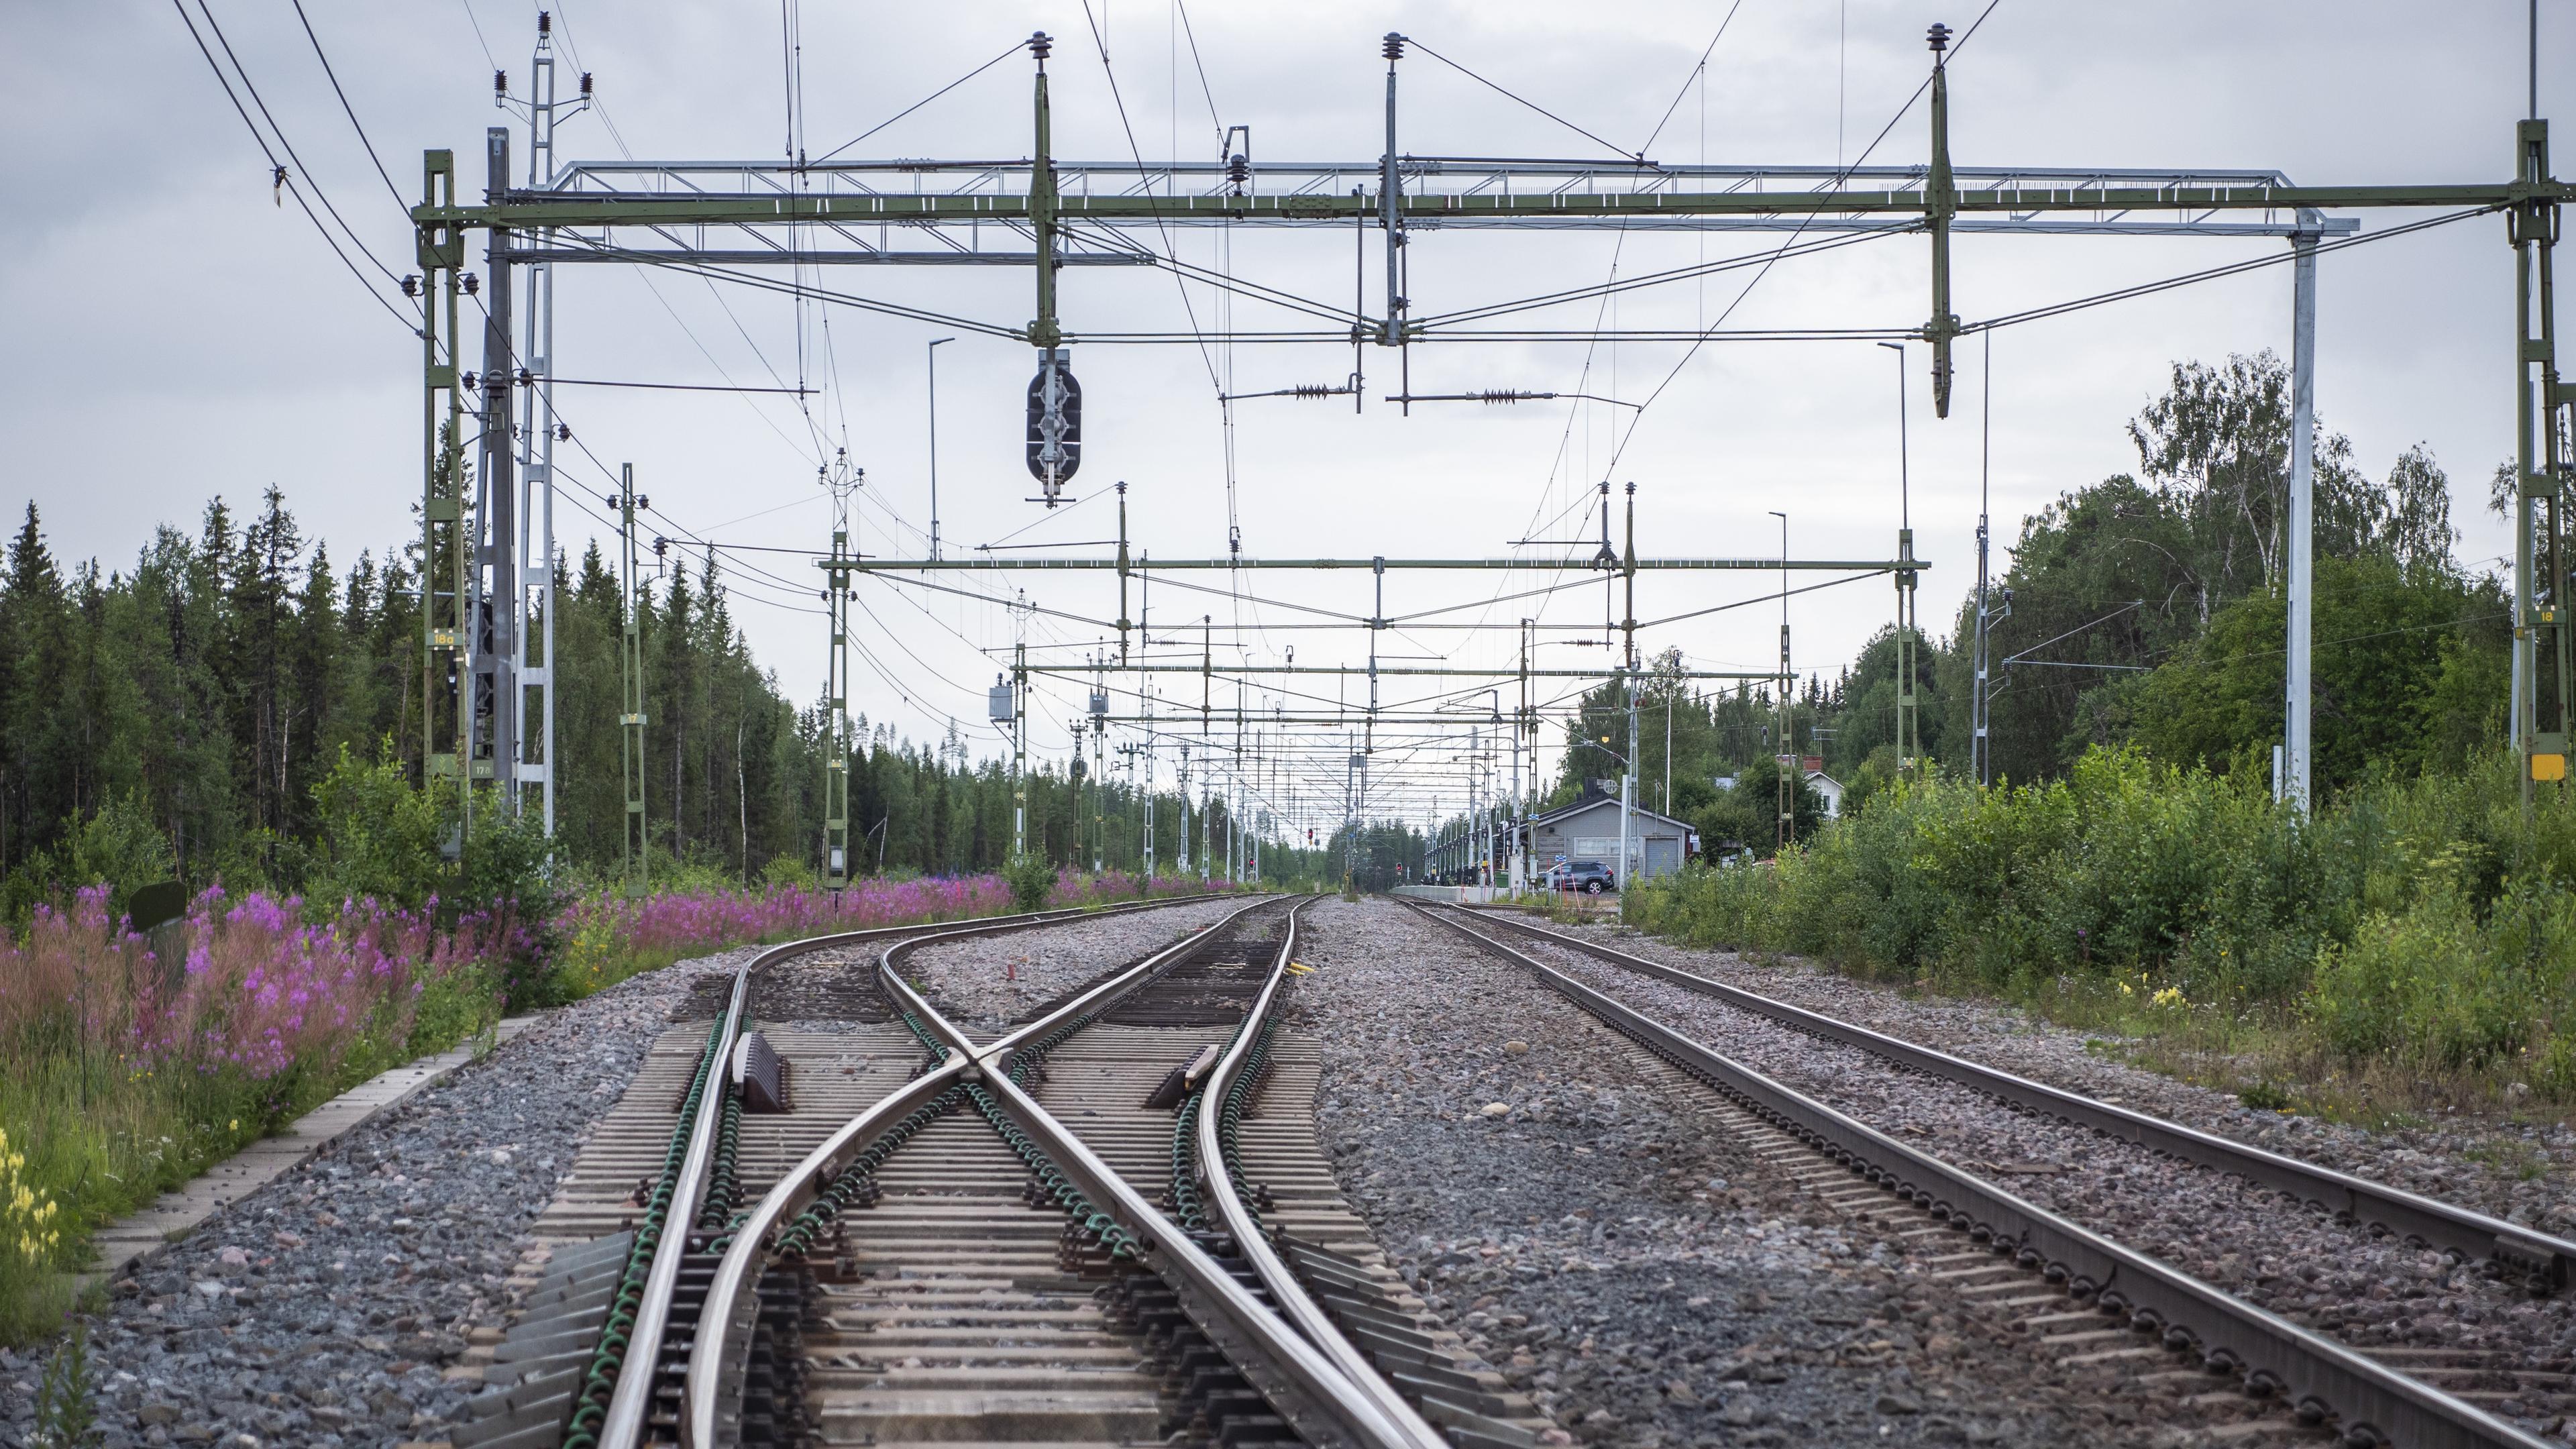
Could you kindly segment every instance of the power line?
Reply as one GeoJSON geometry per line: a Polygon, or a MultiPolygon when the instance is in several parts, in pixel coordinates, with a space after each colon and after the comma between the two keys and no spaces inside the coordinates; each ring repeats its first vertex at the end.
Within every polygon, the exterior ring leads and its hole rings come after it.
{"type": "MultiPolygon", "coordinates": [[[[2055,317],[2097,306],[2153,294],[2295,261],[2301,253],[2294,251],[2229,263],[2164,279],[1999,316],[1963,327],[1966,332],[1982,331],[2055,317]]],[[[2315,255],[2398,237],[2507,209],[2501,204],[2445,213],[2384,230],[2320,242],[2308,248],[2308,254],[2315,255]]]]}
{"type": "Polygon", "coordinates": [[[333,205],[312,169],[305,165],[260,95],[211,12],[207,0],[198,0],[198,8],[252,100],[292,162],[312,186],[315,196],[363,256],[399,288],[402,280],[374,256],[333,205]]]}
{"type": "Polygon", "coordinates": [[[300,0],[292,0],[294,8],[331,85],[370,159],[397,207],[407,214],[409,210],[358,119],[311,25],[300,0]]]}
{"type": "Polygon", "coordinates": [[[487,64],[497,72],[500,68],[480,28],[479,21],[472,8],[471,0],[459,0],[477,39],[478,45],[486,56],[487,64]]]}
{"type": "MultiPolygon", "coordinates": [[[[1840,168],[1830,184],[1832,189],[1839,190],[1929,89],[1932,77],[1928,73],[1915,91],[1860,154],[1848,165],[1840,168]]],[[[1664,393],[1698,353],[1702,344],[1697,340],[1645,400],[1647,408],[1664,393]]],[[[1951,43],[1947,59],[1954,61],[2001,0],[1990,0],[1974,22],[1951,43]]],[[[1770,266],[1766,263],[1721,313],[1711,330],[1721,326],[1768,274],[1770,266]]],[[[1632,417],[1611,457],[1610,464],[1614,468],[1643,421],[1645,407],[1641,407],[1632,417]]],[[[1811,212],[1802,217],[1797,230],[1772,254],[1775,261],[1800,239],[1818,214],[1811,212]]]]}
{"type": "Polygon", "coordinates": [[[1617,155],[1642,167],[1652,167],[1654,163],[1647,161],[1642,152],[1628,152],[1593,132],[1517,94],[1438,52],[1417,38],[1407,36],[1407,40],[1419,51],[1436,59],[1503,96],[1602,146],[1617,155]]]}
{"type": "Polygon", "coordinates": [[[937,100],[1022,50],[1026,42],[1015,41],[999,54],[936,91],[810,162],[799,165],[820,165],[937,100]]]}
{"type": "Polygon", "coordinates": [[[330,248],[368,295],[416,337],[423,330],[417,319],[394,307],[353,263],[304,198],[302,190],[277,161],[275,153],[232,89],[231,84],[189,17],[182,0],[172,2],[230,102],[269,161],[277,186],[297,199],[300,208],[330,248]]]}

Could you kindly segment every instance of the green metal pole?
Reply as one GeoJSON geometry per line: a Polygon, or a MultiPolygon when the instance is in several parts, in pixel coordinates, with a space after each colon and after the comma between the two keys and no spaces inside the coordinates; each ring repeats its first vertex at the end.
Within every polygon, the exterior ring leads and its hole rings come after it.
{"type": "MultiPolygon", "coordinates": [[[[461,805],[471,790],[463,763],[469,639],[465,623],[466,565],[463,447],[463,392],[458,370],[464,223],[454,220],[422,220],[417,227],[417,259],[423,268],[425,375],[424,416],[426,454],[422,516],[421,600],[423,636],[422,787],[444,777],[454,777],[461,805]]],[[[453,152],[446,150],[424,151],[424,211],[456,211],[453,152]]]]}
{"type": "Polygon", "coordinates": [[[2517,124],[2519,181],[2534,193],[2509,213],[2517,270],[2517,471],[2514,638],[2512,663],[2513,741],[2522,760],[2520,795],[2525,810],[2533,806],[2537,783],[2562,781],[2566,775],[2566,639],[2562,574],[2558,569],[2561,477],[2556,422],[2561,403],[2555,372],[2551,253],[2558,224],[2557,202],[2548,192],[2547,122],[2530,118],[2517,124]]]}
{"type": "Polygon", "coordinates": [[[827,659],[824,859],[826,887],[836,892],[845,888],[854,869],[850,858],[849,759],[853,743],[848,722],[849,666],[848,631],[849,570],[854,566],[845,511],[842,526],[834,531],[831,557],[826,563],[830,641],[827,659]]]}
{"type": "Polygon", "coordinates": [[[1044,351],[1062,344],[1056,305],[1057,236],[1055,179],[1051,157],[1051,127],[1047,76],[1044,67],[1051,50],[1051,40],[1043,31],[1033,34],[1028,44],[1037,64],[1034,85],[1034,119],[1035,149],[1031,171],[1029,217],[1035,242],[1035,266],[1037,315],[1028,328],[1028,342],[1044,351]]]}
{"type": "Polygon", "coordinates": [[[1931,86],[1931,156],[1924,197],[1924,210],[1931,241],[1932,310],[1922,335],[1931,346],[1933,394],[1937,417],[1948,417],[1952,379],[1952,340],[1960,334],[1961,324],[1951,305],[1950,274],[1951,222],[1960,205],[1949,156],[1945,52],[1950,38],[1947,26],[1935,22],[1928,31],[1928,41],[1935,58],[1931,86]]]}

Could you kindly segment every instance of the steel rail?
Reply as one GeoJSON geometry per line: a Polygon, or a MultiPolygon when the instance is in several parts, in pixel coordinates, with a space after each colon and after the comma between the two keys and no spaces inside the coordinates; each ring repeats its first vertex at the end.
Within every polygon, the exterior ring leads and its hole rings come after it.
{"type": "Polygon", "coordinates": [[[597,1437],[604,1449],[625,1449],[639,1442],[649,1416],[653,1383],[674,1295],[713,1156],[721,1112],[722,1074],[728,1070],[748,997],[749,965],[736,972],[722,1025],[710,1049],[711,1059],[690,1126],[688,1148],[666,1212],[637,1315],[618,1365],[618,1376],[597,1437]]]}
{"type": "Polygon", "coordinates": [[[1193,953],[1248,912],[1276,901],[1256,901],[1085,991],[1037,1020],[980,1046],[933,1008],[902,978],[901,962],[918,949],[992,931],[976,928],[922,934],[891,947],[879,958],[879,983],[893,1001],[950,1050],[947,1061],[843,1127],[780,1180],[735,1230],[710,1286],[684,1382],[682,1441],[694,1449],[715,1449],[732,1396],[729,1355],[740,1347],[735,1330],[777,1227],[814,1201],[824,1180],[836,1174],[892,1125],[955,1086],[981,1085],[1085,1194],[1112,1214],[1137,1239],[1148,1265],[1177,1286],[1195,1321],[1252,1376],[1269,1370],[1256,1384],[1291,1421],[1326,1443],[1436,1449],[1443,1441],[1397,1400],[1411,1425],[1386,1413],[1373,1392],[1355,1385],[1337,1363],[1282,1328],[1269,1311],[1008,1078],[1009,1055],[1077,1018],[1097,1012],[1193,953]]]}
{"type": "MultiPolygon", "coordinates": [[[[1174,1288],[1190,1318],[1299,1434],[1319,1449],[1446,1449],[1446,1441],[1408,1408],[1397,1417],[1382,1407],[1379,1393],[1360,1384],[1239,1281],[1008,1076],[1007,1055],[1036,1036],[1033,1024],[982,1048],[937,1013],[892,969],[893,949],[880,976],[889,991],[956,1053],[969,1057],[1004,1116],[1037,1143],[1066,1178],[1136,1238],[1141,1260],[1174,1288]]],[[[1121,974],[1049,1015],[1050,1025],[1105,1006],[1204,943],[1195,936],[1121,974]]]]}
{"type": "Polygon", "coordinates": [[[2576,1282],[2576,1243],[2464,1208],[2053,1087],[1654,961],[1518,920],[1494,917],[1501,925],[1634,971],[1653,976],[1808,1033],[1894,1060],[1907,1067],[1987,1093],[2023,1110],[2090,1128],[2157,1152],[2238,1175],[2350,1222],[2379,1226],[2414,1246],[2435,1247],[2521,1271],[2550,1289],[2576,1282]]]}
{"type": "MultiPolygon", "coordinates": [[[[695,1446],[715,1445],[734,1319],[756,1261],[767,1257],[767,1240],[779,1223],[808,1206],[820,1192],[819,1184],[882,1135],[887,1127],[954,1085],[980,1079],[977,1062],[970,1052],[953,1052],[949,1060],[876,1103],[844,1125],[774,1185],[743,1221],[735,1225],[702,1309],[684,1380],[683,1443],[695,1446]]],[[[894,970],[894,956],[930,945],[1033,928],[1086,912],[1072,911],[999,918],[936,930],[889,928],[828,939],[834,944],[906,935],[880,956],[880,981],[901,984],[894,970]]],[[[772,951],[743,967],[742,976],[787,958],[772,951]]],[[[938,1016],[904,985],[899,1002],[908,997],[926,1022],[938,1016]]],[[[1143,963],[1148,966],[1200,940],[1199,932],[1143,963]]],[[[1230,921],[1261,902],[1255,901],[1226,917],[1230,921]]],[[[1061,1009],[1046,1018],[1050,1024],[1067,1014],[1061,1009]]],[[[1071,1005],[1077,1007],[1097,993],[1088,993],[1071,1005]]],[[[604,1438],[604,1449],[623,1449],[604,1438]]],[[[1138,906],[1112,908],[1123,913],[1138,906]]]]}
{"type": "MultiPolygon", "coordinates": [[[[633,1449],[644,1433],[672,1300],[715,1152],[715,1141],[722,1118],[721,1099],[748,1003],[749,984],[754,975],[786,960],[825,949],[898,935],[924,933],[924,926],[916,925],[869,928],[806,938],[772,947],[736,970],[720,1030],[709,1047],[713,1060],[696,1112],[686,1126],[688,1145],[648,1272],[645,1292],[619,1361],[617,1381],[596,1438],[601,1449],[633,1449]]],[[[1168,900],[1114,905],[1105,911],[1071,908],[987,919],[977,930],[1026,929],[1068,918],[1128,913],[1204,898],[1185,897],[1168,900]]]]}
{"type": "Polygon", "coordinates": [[[2542,1441],[2444,1392],[2016,1197],[2008,1191],[1916,1150],[1711,1049],[1457,918],[1407,901],[1418,912],[1528,970],[1541,982],[1632,1039],[1721,1090],[1867,1179],[1914,1203],[2103,1308],[2124,1311],[2134,1329],[2160,1334],[2166,1348],[2197,1349],[2215,1372],[2243,1372],[2249,1390],[2279,1392],[2305,1416],[2340,1419],[2344,1442],[2353,1446],[2394,1445],[2402,1449],[2546,1449],[2542,1441]]]}
{"type": "Polygon", "coordinates": [[[1411,1443],[1435,1447],[1446,1442],[1344,1334],[1272,1247],[1261,1221],[1236,1190],[1223,1153],[1221,1103],[1249,1057],[1282,990],[1296,947],[1299,918],[1311,898],[1293,907],[1265,981],[1235,1037],[1217,1061],[1200,1092],[1201,1109],[1196,1120],[1195,1147],[1205,1203],[1273,1299],[1279,1311],[1356,1386],[1375,1400],[1382,1414],[1408,1430],[1411,1443]]]}

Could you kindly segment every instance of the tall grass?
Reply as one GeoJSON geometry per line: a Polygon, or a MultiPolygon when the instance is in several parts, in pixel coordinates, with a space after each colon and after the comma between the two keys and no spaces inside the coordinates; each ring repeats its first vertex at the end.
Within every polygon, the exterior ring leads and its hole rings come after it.
{"type": "MultiPolygon", "coordinates": [[[[55,1331],[71,1296],[67,1273],[87,1262],[90,1233],[365,1077],[471,1037],[491,1024],[539,943],[551,942],[539,998],[573,999],[672,960],[748,942],[1010,912],[1013,891],[998,875],[859,882],[838,895],[791,883],[760,890],[684,889],[635,899],[600,890],[573,895],[552,923],[473,916],[442,930],[436,901],[409,913],[357,899],[334,909],[256,892],[200,894],[184,921],[144,938],[110,916],[108,887],[84,889],[59,906],[37,906],[23,938],[0,937],[0,1344],[55,1331]]],[[[1227,888],[1223,882],[1059,873],[1049,904],[1071,907],[1227,888]]]]}
{"type": "Polygon", "coordinates": [[[105,887],[83,890],[61,908],[38,907],[25,938],[0,943],[0,1166],[0,1340],[17,1340],[55,1326],[69,1290],[60,1274],[85,1260],[89,1230],[140,1205],[354,1081],[470,1034],[496,1010],[492,973],[479,962],[505,951],[511,928],[481,920],[438,934],[424,915],[387,912],[361,901],[308,925],[300,900],[203,893],[184,920],[148,941],[109,919],[105,887]]]}
{"type": "Polygon", "coordinates": [[[2526,817],[2511,759],[2484,759],[2457,775],[2371,779],[2303,821],[2247,778],[2165,767],[2130,751],[2095,751],[2058,782],[1987,789],[1944,779],[1893,790],[1766,868],[1700,869],[1639,888],[1629,906],[1631,923],[1687,942],[1807,955],[1856,972],[2035,1001],[2075,1020],[2267,1057],[2246,1070],[2370,1076],[2452,1090],[2525,1086],[2564,1100],[2576,1098],[2576,808],[2554,787],[2526,817]]]}

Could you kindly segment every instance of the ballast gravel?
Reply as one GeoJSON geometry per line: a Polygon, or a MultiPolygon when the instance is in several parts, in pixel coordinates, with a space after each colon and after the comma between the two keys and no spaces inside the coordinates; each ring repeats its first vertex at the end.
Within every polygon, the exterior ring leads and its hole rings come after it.
{"type": "MultiPolygon", "coordinates": [[[[2555,1377],[2576,1370],[2576,1308],[2562,1296],[2535,1299],[2516,1281],[2494,1279],[2428,1251],[2335,1222],[2237,1176],[2169,1161],[2111,1136],[2020,1112],[1959,1084],[1902,1069],[1857,1048],[1822,1041],[1699,992],[1559,946],[1515,935],[1510,944],[1752,1068],[2021,1196],[2314,1330],[2369,1349],[2475,1350],[2490,1362],[2555,1377]]],[[[2487,1405],[2535,1433],[2554,1432],[2565,1424],[2557,1394],[2526,1393],[2487,1405]]]]}
{"type": "Polygon", "coordinates": [[[1794,957],[1771,959],[1680,946],[1621,926],[1550,927],[2006,1071],[2311,1162],[2463,1206],[2563,1237],[2576,1238],[2576,1122],[2451,1113],[2376,1130],[2248,1106],[2235,1095],[2189,1083],[2116,1059],[2120,1044],[2037,1020],[2018,1008],[1987,1001],[1917,994],[1840,975],[1794,957]]]}
{"type": "Polygon", "coordinates": [[[965,1031],[987,1038],[1101,975],[1159,951],[1187,935],[1211,927],[1251,902],[1249,896],[1127,912],[1027,931],[973,937],[916,950],[902,963],[905,974],[939,1011],[965,1031]]]}
{"type": "Polygon", "coordinates": [[[1318,969],[1293,991],[1292,1018],[1323,1047],[1317,1125],[1341,1186],[1396,1266],[1469,1345],[1555,1419],[1567,1440],[1618,1446],[1945,1444],[2174,1444],[2171,1399],[2142,1395],[2108,1369],[2060,1368],[1931,1286],[1921,1258],[1964,1246],[1947,1233],[1902,1241],[1845,1216],[1754,1154],[1729,1126],[1701,1115],[1716,1099],[1464,940],[1388,901],[1324,901],[1309,909],[1300,959],[1318,969]]]}
{"type": "MultiPolygon", "coordinates": [[[[90,1331],[101,1445],[380,1446],[437,1439],[479,1384],[444,1372],[462,1354],[470,1328],[498,1323],[533,1220],[551,1199],[591,1124],[615,1102],[651,1044],[700,978],[725,972],[752,953],[734,952],[680,963],[627,981],[539,1019],[517,1037],[357,1129],[117,1279],[90,1331]]],[[[39,1372],[34,1356],[0,1358],[0,1444],[24,1445],[33,1429],[29,1399],[10,1389],[39,1372]]]]}

